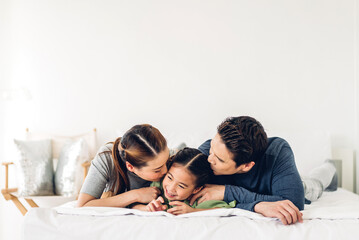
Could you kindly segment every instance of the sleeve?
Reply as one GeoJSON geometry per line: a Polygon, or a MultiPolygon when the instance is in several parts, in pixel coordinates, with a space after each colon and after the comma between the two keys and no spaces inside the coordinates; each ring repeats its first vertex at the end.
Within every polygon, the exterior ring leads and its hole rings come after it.
{"type": "Polygon", "coordinates": [[[98,199],[100,198],[105,188],[107,183],[108,183],[112,172],[110,166],[112,159],[111,154],[107,152],[103,152],[99,151],[93,160],[92,160],[90,168],[83,185],[80,192],[88,194],[98,199]]]}
{"type": "Polygon", "coordinates": [[[271,185],[272,183],[272,194],[268,195],[260,194],[252,192],[242,187],[229,185],[226,185],[225,190],[224,199],[227,203],[235,200],[239,203],[235,207],[251,211],[253,211],[256,204],[263,201],[272,202],[284,200],[290,200],[300,210],[304,210],[304,192],[302,182],[295,164],[294,155],[288,144],[286,144],[280,151],[273,169],[271,185]]]}
{"type": "Polygon", "coordinates": [[[228,203],[224,201],[213,200],[210,200],[203,202],[195,206],[195,208],[202,209],[222,208],[234,208],[236,205],[236,201],[231,201],[233,202],[228,203]]]}
{"type": "Polygon", "coordinates": [[[150,185],[150,187],[156,187],[162,190],[162,186],[161,182],[152,182],[150,185]]]}

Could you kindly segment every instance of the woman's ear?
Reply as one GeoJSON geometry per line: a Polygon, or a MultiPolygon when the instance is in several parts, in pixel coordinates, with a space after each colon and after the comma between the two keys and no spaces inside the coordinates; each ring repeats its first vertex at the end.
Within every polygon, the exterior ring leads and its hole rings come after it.
{"type": "Polygon", "coordinates": [[[127,168],[130,172],[134,172],[134,166],[127,161],[126,160],[126,164],[125,162],[127,168]]]}
{"type": "Polygon", "coordinates": [[[192,194],[196,194],[202,190],[203,188],[203,186],[200,186],[202,187],[195,188],[192,194]]]}

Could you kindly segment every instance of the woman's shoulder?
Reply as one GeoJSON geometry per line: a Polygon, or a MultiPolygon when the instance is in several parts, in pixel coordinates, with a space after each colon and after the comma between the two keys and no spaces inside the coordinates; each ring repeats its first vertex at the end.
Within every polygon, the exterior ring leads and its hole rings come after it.
{"type": "Polygon", "coordinates": [[[109,152],[111,153],[112,152],[113,144],[114,143],[111,142],[107,143],[101,146],[97,152],[97,154],[109,152]]]}
{"type": "Polygon", "coordinates": [[[107,172],[112,172],[112,170],[114,166],[112,157],[112,153],[113,143],[107,143],[99,148],[95,157],[92,161],[92,165],[93,165],[98,169],[107,172]]]}

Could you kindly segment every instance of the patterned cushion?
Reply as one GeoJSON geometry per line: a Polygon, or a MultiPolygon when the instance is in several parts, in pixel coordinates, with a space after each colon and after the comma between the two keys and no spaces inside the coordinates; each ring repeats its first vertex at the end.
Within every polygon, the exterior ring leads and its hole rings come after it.
{"type": "Polygon", "coordinates": [[[48,195],[54,195],[53,186],[53,178],[54,174],[53,169],[52,152],[51,139],[35,141],[28,141],[14,140],[16,147],[18,151],[16,159],[17,163],[18,179],[18,196],[30,196],[39,195],[43,196],[48,195]]]}
{"type": "Polygon", "coordinates": [[[57,195],[68,196],[73,196],[77,195],[81,187],[82,182],[83,178],[83,170],[81,164],[89,158],[89,154],[88,147],[84,139],[77,140],[69,140],[65,143],[60,152],[54,179],[55,187],[55,191],[57,195]]]}

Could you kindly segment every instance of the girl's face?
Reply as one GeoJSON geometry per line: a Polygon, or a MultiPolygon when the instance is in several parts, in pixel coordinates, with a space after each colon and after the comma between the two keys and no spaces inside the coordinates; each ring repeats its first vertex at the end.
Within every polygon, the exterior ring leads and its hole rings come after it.
{"type": "Polygon", "coordinates": [[[141,178],[148,181],[160,181],[162,178],[167,172],[167,168],[166,164],[169,158],[169,150],[167,147],[167,149],[161,152],[152,160],[148,161],[146,166],[139,168],[133,166],[127,162],[126,163],[128,170],[134,173],[141,178]]]}
{"type": "Polygon", "coordinates": [[[179,164],[174,163],[169,170],[166,175],[163,181],[162,186],[163,184],[164,193],[166,198],[171,201],[176,200],[185,200],[193,194],[195,194],[201,190],[201,187],[197,188],[195,186],[196,177],[192,174],[183,166],[179,164]]]}

